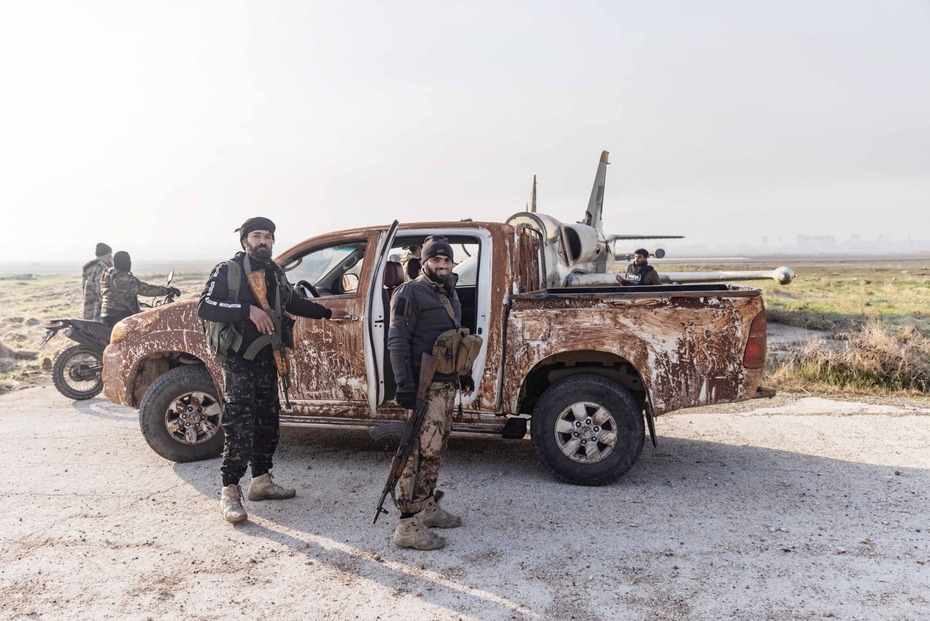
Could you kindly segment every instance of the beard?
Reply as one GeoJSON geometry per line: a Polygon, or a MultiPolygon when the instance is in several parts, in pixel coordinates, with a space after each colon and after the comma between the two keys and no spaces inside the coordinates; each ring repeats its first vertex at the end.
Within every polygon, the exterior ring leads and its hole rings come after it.
{"type": "Polygon", "coordinates": [[[445,275],[440,275],[431,269],[429,265],[423,263],[422,269],[429,279],[444,286],[450,283],[452,277],[452,273],[450,269],[445,275]]]}
{"type": "Polygon", "coordinates": [[[272,255],[272,251],[271,247],[263,245],[259,246],[253,246],[249,244],[247,240],[245,242],[246,251],[248,255],[262,261],[270,261],[272,255]]]}

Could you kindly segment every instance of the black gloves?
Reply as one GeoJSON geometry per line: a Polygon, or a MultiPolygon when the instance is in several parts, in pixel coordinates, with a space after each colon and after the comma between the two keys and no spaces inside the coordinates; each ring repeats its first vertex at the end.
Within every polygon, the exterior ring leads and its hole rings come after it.
{"type": "Polygon", "coordinates": [[[169,287],[168,290],[168,295],[172,296],[173,297],[179,297],[181,294],[181,290],[175,287],[169,287]]]}
{"type": "Polygon", "coordinates": [[[402,407],[408,410],[413,410],[416,406],[416,391],[400,389],[395,393],[395,401],[402,407]]]}
{"type": "Polygon", "coordinates": [[[467,375],[469,376],[460,377],[459,382],[462,392],[473,391],[475,387],[475,382],[471,375],[467,375]]]}

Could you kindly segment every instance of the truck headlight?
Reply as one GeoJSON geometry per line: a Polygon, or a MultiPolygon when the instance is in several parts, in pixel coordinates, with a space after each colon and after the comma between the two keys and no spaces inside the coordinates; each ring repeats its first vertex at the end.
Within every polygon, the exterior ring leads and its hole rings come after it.
{"type": "Polygon", "coordinates": [[[117,323],[112,330],[109,343],[114,344],[121,341],[138,327],[147,325],[152,322],[154,318],[147,317],[142,314],[138,314],[126,318],[117,323]]]}

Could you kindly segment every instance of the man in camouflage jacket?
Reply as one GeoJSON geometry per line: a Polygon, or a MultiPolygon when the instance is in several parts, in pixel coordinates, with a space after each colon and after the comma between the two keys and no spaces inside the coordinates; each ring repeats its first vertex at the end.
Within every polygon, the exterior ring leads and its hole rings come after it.
{"type": "Polygon", "coordinates": [[[83,319],[101,322],[101,308],[102,298],[100,281],[103,274],[112,264],[112,250],[110,246],[104,243],[97,243],[96,248],[96,258],[86,263],[82,268],[82,288],[84,304],[83,309],[83,319]]]}
{"type": "Polygon", "coordinates": [[[121,320],[140,311],[138,296],[162,296],[169,295],[178,296],[181,292],[178,288],[147,284],[141,281],[131,273],[131,257],[126,251],[118,251],[113,258],[113,266],[105,271],[101,279],[102,300],[102,307],[101,314],[103,322],[112,327],[121,320]]]}
{"type": "MultiPolygon", "coordinates": [[[[397,381],[396,402],[409,411],[415,408],[420,359],[423,352],[431,354],[437,337],[455,326],[446,308],[448,303],[457,320],[461,321],[461,304],[455,290],[457,275],[452,272],[453,250],[444,236],[435,235],[427,238],[421,248],[422,271],[418,277],[401,285],[392,297],[388,346],[392,367],[397,381]]],[[[456,393],[460,384],[463,396],[470,396],[476,386],[470,373],[458,379],[454,374],[436,374],[426,393],[427,408],[413,452],[398,482],[397,504],[401,517],[393,535],[393,542],[398,546],[426,550],[438,549],[445,545],[445,538],[431,531],[429,527],[452,528],[462,525],[462,519],[445,511],[438,505],[443,493],[435,489],[442,456],[451,434],[452,414],[456,393]]]]}

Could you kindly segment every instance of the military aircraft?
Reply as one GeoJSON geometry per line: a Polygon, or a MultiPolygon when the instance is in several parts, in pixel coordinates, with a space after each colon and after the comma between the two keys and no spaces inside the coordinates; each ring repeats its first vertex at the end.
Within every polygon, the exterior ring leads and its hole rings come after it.
{"type": "MultiPolygon", "coordinates": [[[[616,254],[614,247],[617,241],[636,240],[679,239],[685,237],[678,235],[623,234],[608,234],[603,231],[602,214],[609,152],[602,151],[589,202],[582,221],[572,224],[565,224],[551,216],[537,212],[536,176],[534,176],[531,196],[525,211],[514,214],[506,222],[512,224],[526,223],[541,232],[544,239],[547,286],[551,288],[570,286],[617,285],[617,274],[610,271],[617,260],[630,261],[631,254],[616,254]]],[[[793,271],[786,266],[769,271],[687,272],[659,272],[660,279],[666,283],[688,283],[738,280],[773,279],[782,284],[789,284],[794,277],[793,271]]],[[[654,249],[649,254],[658,258],[665,256],[664,249],[654,249]]]]}

